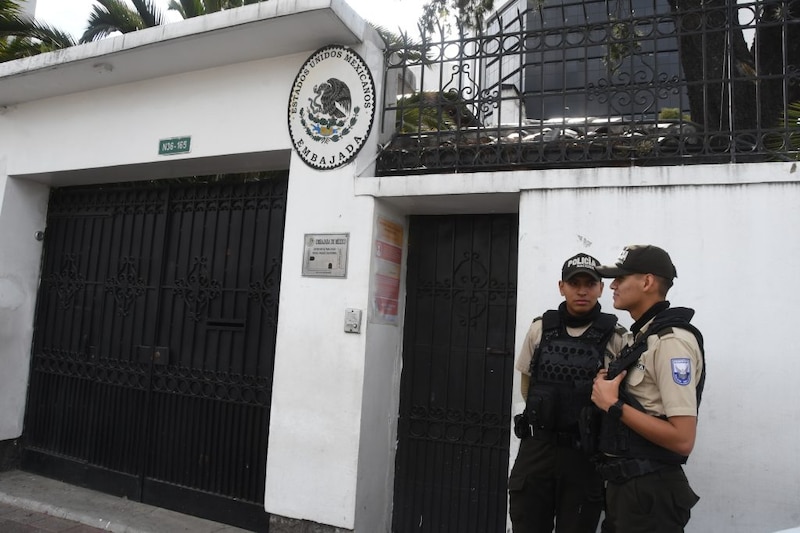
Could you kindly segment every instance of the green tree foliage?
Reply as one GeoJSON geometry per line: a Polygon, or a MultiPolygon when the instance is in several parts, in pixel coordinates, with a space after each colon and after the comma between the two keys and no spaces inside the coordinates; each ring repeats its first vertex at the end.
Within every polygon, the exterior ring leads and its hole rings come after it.
{"type": "Polygon", "coordinates": [[[785,131],[781,132],[773,132],[768,135],[765,141],[765,146],[771,151],[781,156],[776,159],[781,160],[800,160],[800,101],[796,101],[788,104],[785,114],[776,119],[785,131]]]}
{"type": "Polygon", "coordinates": [[[478,125],[478,120],[469,109],[462,98],[454,91],[442,92],[425,91],[402,97],[398,100],[397,109],[396,129],[400,133],[406,133],[440,131],[454,130],[478,125]]]}
{"type": "Polygon", "coordinates": [[[162,24],[164,20],[163,14],[155,5],[154,0],[131,0],[131,5],[125,0],[95,0],[96,4],[93,7],[88,20],[86,29],[80,40],[83,44],[102,39],[116,32],[127,33],[162,24]]]}
{"type": "Polygon", "coordinates": [[[23,58],[75,45],[75,40],[68,34],[46,24],[37,22],[23,14],[18,0],[0,0],[0,62],[23,58]]]}
{"type": "Polygon", "coordinates": [[[427,31],[432,32],[436,29],[446,29],[450,26],[445,21],[454,17],[458,27],[466,29],[481,29],[486,15],[490,13],[494,7],[494,0],[431,0],[423,6],[423,12],[420,18],[420,23],[427,31]]]}
{"type": "Polygon", "coordinates": [[[171,0],[168,9],[177,12],[185,19],[212,13],[246,5],[257,3],[263,0],[171,0]]]}
{"type": "Polygon", "coordinates": [[[383,26],[377,25],[372,25],[381,37],[386,45],[386,50],[396,55],[390,60],[393,64],[400,63],[420,63],[424,65],[430,65],[427,52],[427,46],[417,40],[411,38],[407,32],[394,32],[383,26]]]}

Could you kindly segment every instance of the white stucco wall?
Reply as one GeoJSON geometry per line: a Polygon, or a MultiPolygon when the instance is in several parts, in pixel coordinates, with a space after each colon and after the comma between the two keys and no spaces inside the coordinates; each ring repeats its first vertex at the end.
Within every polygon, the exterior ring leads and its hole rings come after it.
{"type": "MultiPolygon", "coordinates": [[[[7,110],[0,118],[0,140],[4,152],[15,155],[8,159],[7,171],[8,175],[24,175],[93,168],[104,168],[147,163],[166,163],[174,165],[176,161],[227,155],[291,149],[290,140],[286,134],[285,112],[288,90],[296,74],[298,61],[301,65],[308,53],[271,60],[255,61],[78,93],[21,105],[7,110]],[[157,155],[159,139],[191,135],[191,153],[166,157],[157,155]]],[[[106,180],[116,180],[110,174],[106,180]]]]}
{"type": "Polygon", "coordinates": [[[29,356],[33,330],[33,319],[38,286],[41,249],[41,242],[35,238],[35,233],[44,229],[49,188],[41,185],[4,176],[2,161],[0,157],[0,225],[0,324],[0,381],[0,440],[14,439],[21,436],[30,362],[29,356]]]}
{"type": "MultiPolygon", "coordinates": [[[[290,518],[300,518],[351,529],[354,522],[356,476],[358,463],[359,424],[363,383],[365,335],[344,333],[344,313],[346,308],[367,309],[368,286],[364,283],[369,273],[374,200],[367,198],[354,198],[348,185],[352,180],[352,166],[337,170],[320,172],[305,168],[290,175],[288,197],[271,415],[266,488],[266,510],[290,518]],[[304,235],[315,233],[349,233],[347,279],[301,277],[304,235]]],[[[294,154],[291,168],[306,165],[294,154]]]]}
{"type": "MultiPolygon", "coordinates": [[[[364,360],[364,386],[360,426],[362,431],[360,436],[355,531],[390,531],[392,515],[392,502],[399,407],[399,392],[402,362],[401,350],[405,301],[405,268],[403,264],[400,275],[400,298],[397,324],[371,324],[368,330],[366,350],[364,360]]],[[[407,247],[408,230],[403,213],[379,201],[376,204],[376,216],[403,225],[404,251],[407,247]]],[[[375,264],[373,259],[373,276],[375,264]]]]}
{"type": "MultiPolygon", "coordinates": [[[[271,513],[354,530],[357,519],[360,531],[383,531],[391,501],[391,473],[394,461],[383,460],[394,450],[388,442],[392,427],[385,413],[391,404],[374,402],[370,383],[392,379],[399,351],[400,328],[369,323],[369,299],[374,249],[374,226],[377,215],[388,216],[386,209],[377,209],[373,197],[353,195],[353,182],[359,174],[373,175],[380,119],[378,115],[368,143],[353,163],[332,171],[313,171],[293,153],[289,183],[281,289],[267,468],[265,508],[271,513]],[[347,278],[343,279],[301,277],[303,235],[316,233],[349,233],[347,278]],[[344,312],[348,307],[362,310],[362,334],[344,333],[344,312]],[[364,427],[364,417],[383,419],[380,428],[364,427]],[[378,457],[365,477],[360,461],[378,457]]],[[[371,68],[380,94],[382,52],[371,43],[357,50],[371,68]]],[[[380,402],[391,402],[391,396],[381,396],[380,402]]]]}

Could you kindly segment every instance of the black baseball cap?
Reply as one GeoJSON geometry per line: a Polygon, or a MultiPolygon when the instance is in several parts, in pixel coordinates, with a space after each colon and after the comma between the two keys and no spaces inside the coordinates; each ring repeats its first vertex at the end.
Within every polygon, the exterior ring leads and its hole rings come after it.
{"type": "Polygon", "coordinates": [[[636,273],[657,275],[671,280],[677,276],[676,269],[668,253],[663,249],[653,245],[629,245],[623,249],[614,265],[601,265],[596,267],[596,271],[604,278],[614,278],[636,273]]]}
{"type": "Polygon", "coordinates": [[[600,281],[601,277],[595,269],[599,264],[598,260],[591,256],[583,253],[579,253],[571,257],[565,261],[562,267],[562,280],[567,281],[578,274],[584,273],[589,275],[595,280],[600,281]]]}

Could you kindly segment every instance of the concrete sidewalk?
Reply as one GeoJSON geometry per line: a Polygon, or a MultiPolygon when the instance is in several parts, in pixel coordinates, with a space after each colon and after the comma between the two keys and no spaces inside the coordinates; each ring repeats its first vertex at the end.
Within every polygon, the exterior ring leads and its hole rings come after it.
{"type": "Polygon", "coordinates": [[[163,509],[71,485],[37,475],[14,470],[0,473],[0,530],[4,533],[91,533],[105,531],[120,533],[245,533],[247,530],[163,509]]]}
{"type": "Polygon", "coordinates": [[[0,503],[0,530],[4,533],[102,533],[104,530],[76,522],[17,507],[4,503],[0,503]]]}

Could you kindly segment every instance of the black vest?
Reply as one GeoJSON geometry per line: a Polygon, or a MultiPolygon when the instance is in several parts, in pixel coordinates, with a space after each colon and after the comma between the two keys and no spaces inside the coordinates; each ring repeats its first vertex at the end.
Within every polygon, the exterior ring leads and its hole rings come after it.
{"type": "Polygon", "coordinates": [[[539,430],[574,433],[578,437],[578,420],[582,409],[591,404],[590,396],[593,379],[604,364],[605,348],[614,331],[617,320],[616,316],[602,313],[580,337],[570,337],[556,310],[546,311],[542,318],[542,338],[532,360],[530,372],[531,379],[526,406],[528,418],[535,434],[539,430]]]}
{"type": "MultiPolygon", "coordinates": [[[[655,334],[662,336],[671,332],[672,326],[690,331],[696,338],[701,351],[702,369],[696,390],[697,404],[699,408],[705,381],[705,360],[702,334],[698,329],[689,323],[694,313],[692,309],[678,307],[667,309],[658,314],[645,332],[631,345],[623,349],[616,360],[611,363],[608,370],[609,379],[612,379],[622,371],[631,368],[646,350],[648,336],[655,334]]],[[[601,427],[599,446],[600,451],[606,454],[626,458],[649,459],[669,464],[685,464],[688,458],[666,449],[640,436],[619,420],[604,414],[601,427]]],[[[626,403],[643,412],[643,406],[626,391],[623,382],[618,395],[626,403]]]]}

